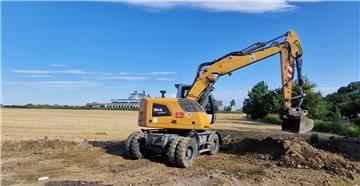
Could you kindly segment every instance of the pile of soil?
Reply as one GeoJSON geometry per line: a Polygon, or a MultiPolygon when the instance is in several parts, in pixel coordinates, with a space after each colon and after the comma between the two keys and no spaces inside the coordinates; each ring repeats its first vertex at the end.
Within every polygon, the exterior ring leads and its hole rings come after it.
{"type": "Polygon", "coordinates": [[[42,151],[47,149],[51,150],[61,150],[77,148],[80,143],[73,142],[73,141],[53,140],[47,140],[44,139],[40,140],[23,140],[19,141],[5,142],[2,148],[3,151],[15,152],[30,151],[42,151]]]}
{"type": "Polygon", "coordinates": [[[356,174],[360,173],[360,168],[356,166],[357,165],[340,155],[327,152],[316,148],[307,143],[302,137],[280,137],[274,138],[268,137],[264,139],[245,139],[236,143],[230,143],[226,148],[228,151],[253,156],[258,158],[276,161],[277,166],[292,168],[309,168],[317,170],[322,169],[330,173],[349,177],[353,177],[354,172],[356,174]]]}
{"type": "Polygon", "coordinates": [[[322,140],[324,139],[319,139],[311,141],[311,144],[316,147],[322,149],[335,153],[339,153],[350,159],[351,159],[355,161],[360,161],[360,139],[356,138],[329,138],[329,139],[322,140]]]}

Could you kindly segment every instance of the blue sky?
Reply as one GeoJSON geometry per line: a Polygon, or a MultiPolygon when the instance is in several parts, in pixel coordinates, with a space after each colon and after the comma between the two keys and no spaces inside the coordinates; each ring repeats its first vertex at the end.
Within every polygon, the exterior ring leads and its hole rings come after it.
{"type": "MultiPolygon", "coordinates": [[[[303,74],[318,85],[318,90],[325,94],[335,91],[339,87],[354,81],[359,81],[359,2],[309,2],[275,1],[265,4],[239,3],[235,1],[231,4],[207,3],[195,4],[188,1],[181,3],[149,3],[142,1],[135,3],[123,2],[2,2],[2,104],[46,103],[53,104],[69,104],[82,105],[90,101],[107,102],[112,98],[123,98],[133,91],[147,90],[153,96],[159,96],[161,88],[167,90],[170,97],[176,93],[174,83],[192,83],[198,64],[216,59],[230,52],[240,50],[257,41],[265,41],[284,33],[289,29],[296,30],[302,42],[304,50],[303,74]]],[[[250,87],[263,79],[272,89],[280,86],[280,70],[279,57],[276,56],[234,72],[231,77],[223,76],[215,86],[214,96],[228,104],[230,99],[235,99],[240,106],[250,87]]]]}

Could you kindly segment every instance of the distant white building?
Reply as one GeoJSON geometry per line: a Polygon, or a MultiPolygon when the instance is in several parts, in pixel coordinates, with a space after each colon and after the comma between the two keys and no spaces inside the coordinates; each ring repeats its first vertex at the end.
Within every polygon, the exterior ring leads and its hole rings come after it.
{"type": "Polygon", "coordinates": [[[133,93],[129,94],[129,98],[128,99],[138,100],[143,98],[146,97],[150,97],[150,96],[148,93],[147,95],[145,91],[141,92],[143,93],[139,93],[136,91],[133,93]]]}
{"type": "Polygon", "coordinates": [[[90,107],[94,107],[115,108],[139,108],[141,99],[145,97],[149,97],[151,96],[144,91],[142,92],[134,91],[136,92],[130,93],[128,99],[111,99],[111,103],[96,103],[96,102],[85,104],[90,107]]]}
{"type": "Polygon", "coordinates": [[[215,107],[216,107],[218,111],[223,111],[224,109],[223,101],[219,100],[215,100],[215,107]]]}

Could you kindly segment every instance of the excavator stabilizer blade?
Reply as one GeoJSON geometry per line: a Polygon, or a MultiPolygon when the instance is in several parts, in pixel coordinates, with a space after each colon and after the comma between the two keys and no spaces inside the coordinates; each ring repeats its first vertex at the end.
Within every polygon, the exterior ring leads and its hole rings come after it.
{"type": "Polygon", "coordinates": [[[314,122],[313,120],[308,118],[305,114],[300,114],[300,116],[292,117],[284,116],[282,126],[282,130],[287,132],[298,133],[304,133],[308,132],[312,130],[314,126],[314,122]]]}

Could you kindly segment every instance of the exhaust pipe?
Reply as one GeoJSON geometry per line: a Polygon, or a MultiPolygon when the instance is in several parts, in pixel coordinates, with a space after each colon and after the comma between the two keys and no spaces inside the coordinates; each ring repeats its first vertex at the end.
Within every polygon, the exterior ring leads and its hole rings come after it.
{"type": "Polygon", "coordinates": [[[284,131],[294,133],[304,133],[308,132],[312,130],[314,126],[314,121],[311,119],[307,117],[308,112],[299,108],[291,108],[288,114],[283,116],[282,129],[284,131]]]}

